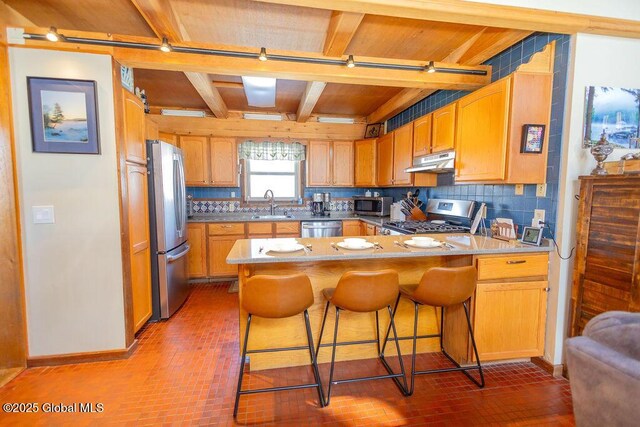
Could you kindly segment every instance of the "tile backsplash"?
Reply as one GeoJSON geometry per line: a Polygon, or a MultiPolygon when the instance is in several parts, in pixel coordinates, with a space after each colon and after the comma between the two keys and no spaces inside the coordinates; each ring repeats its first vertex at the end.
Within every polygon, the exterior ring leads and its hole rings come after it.
{"type": "MultiPolygon", "coordinates": [[[[194,200],[193,205],[194,214],[208,214],[243,213],[268,213],[271,206],[262,204],[258,205],[243,205],[241,201],[237,199],[221,200],[222,199],[210,200],[204,200],[194,200]]],[[[348,212],[353,211],[353,201],[349,199],[332,199],[332,212],[348,212]]],[[[278,206],[279,212],[285,211],[290,212],[311,212],[311,201],[307,200],[301,205],[296,205],[278,206]]]]}

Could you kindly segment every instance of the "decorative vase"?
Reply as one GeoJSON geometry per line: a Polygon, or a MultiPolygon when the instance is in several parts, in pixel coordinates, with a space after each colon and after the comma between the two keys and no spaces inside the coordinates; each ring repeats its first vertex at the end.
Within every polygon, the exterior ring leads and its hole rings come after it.
{"type": "Polygon", "coordinates": [[[607,172],[604,167],[604,162],[607,158],[613,151],[614,147],[607,141],[605,136],[605,132],[603,130],[600,140],[592,147],[590,151],[593,156],[597,162],[597,166],[593,170],[590,175],[607,175],[607,172]]]}

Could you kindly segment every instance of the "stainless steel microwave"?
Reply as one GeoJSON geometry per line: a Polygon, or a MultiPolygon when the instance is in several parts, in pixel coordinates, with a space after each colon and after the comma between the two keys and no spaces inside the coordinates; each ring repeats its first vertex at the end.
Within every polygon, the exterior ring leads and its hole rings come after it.
{"type": "Polygon", "coordinates": [[[374,197],[356,196],[353,197],[354,203],[354,213],[359,215],[380,216],[390,216],[390,208],[393,201],[393,197],[374,197]]]}

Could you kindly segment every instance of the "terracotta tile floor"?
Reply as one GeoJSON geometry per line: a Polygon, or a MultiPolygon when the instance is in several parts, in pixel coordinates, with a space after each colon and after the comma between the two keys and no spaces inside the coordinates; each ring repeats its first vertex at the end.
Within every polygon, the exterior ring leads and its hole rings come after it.
{"type": "MultiPolygon", "coordinates": [[[[229,283],[212,285],[198,285],[184,307],[168,322],[150,324],[139,334],[140,346],[129,360],[28,369],[0,390],[0,402],[30,402],[47,403],[99,402],[104,404],[104,412],[99,414],[69,413],[6,414],[0,411],[0,425],[91,425],[114,424],[147,425],[233,425],[232,410],[239,363],[237,337],[238,326],[237,295],[227,293],[229,283]]],[[[486,367],[486,387],[480,391],[460,373],[454,373],[417,377],[414,397],[403,398],[390,380],[372,381],[335,386],[330,407],[318,409],[315,389],[246,396],[241,397],[238,423],[252,425],[335,425],[339,426],[458,425],[573,425],[569,383],[563,379],[555,379],[531,363],[512,363],[486,367]]],[[[247,375],[245,386],[253,387],[312,379],[311,370],[302,367],[265,371],[247,375]]],[[[336,365],[336,378],[379,370],[378,362],[344,362],[336,365]]],[[[421,366],[443,363],[440,355],[426,355],[419,358],[421,366]]],[[[328,366],[322,365],[322,378],[328,378],[328,366]]]]}

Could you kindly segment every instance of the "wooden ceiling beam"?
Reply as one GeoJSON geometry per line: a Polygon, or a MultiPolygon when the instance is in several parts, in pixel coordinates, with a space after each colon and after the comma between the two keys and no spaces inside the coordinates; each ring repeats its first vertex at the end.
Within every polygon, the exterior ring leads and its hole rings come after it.
{"type": "Polygon", "coordinates": [[[307,121],[311,115],[312,112],[322,93],[326,86],[326,82],[313,81],[308,82],[298,108],[297,113],[297,121],[303,123],[307,121]]]}
{"type": "MultiPolygon", "coordinates": [[[[170,42],[179,43],[190,40],[190,37],[178,18],[174,13],[169,0],[131,0],[148,24],[159,38],[167,37],[170,42]]],[[[216,117],[225,118],[228,116],[228,109],[222,97],[217,89],[211,83],[209,77],[206,73],[192,72],[185,72],[186,77],[192,84],[200,96],[216,117]]]]}
{"type": "Polygon", "coordinates": [[[396,0],[391,2],[387,0],[253,0],[258,2],[295,6],[396,17],[403,18],[484,26],[531,31],[541,31],[568,34],[585,33],[634,38],[640,38],[640,20],[620,19],[539,9],[472,2],[460,0],[396,0]]]}
{"type": "Polygon", "coordinates": [[[357,13],[338,11],[333,11],[331,17],[325,40],[323,51],[325,56],[341,57],[345,52],[348,46],[356,32],[361,22],[364,17],[364,13],[357,13]]]}
{"type": "MultiPolygon", "coordinates": [[[[443,61],[472,65],[479,64],[487,60],[530,35],[529,31],[495,29],[496,28],[483,28],[448,55],[443,61]]],[[[369,115],[367,119],[369,123],[377,123],[385,120],[399,113],[435,92],[435,90],[428,90],[407,88],[396,95],[369,115]]]]}

